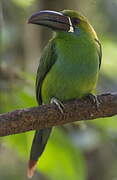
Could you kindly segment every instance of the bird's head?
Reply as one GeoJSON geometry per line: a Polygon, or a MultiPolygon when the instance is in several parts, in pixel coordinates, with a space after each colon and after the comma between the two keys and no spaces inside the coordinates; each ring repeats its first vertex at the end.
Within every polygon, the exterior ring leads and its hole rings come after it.
{"type": "Polygon", "coordinates": [[[77,35],[79,35],[81,31],[82,32],[90,33],[94,38],[96,38],[96,34],[94,30],[85,16],[80,15],[77,11],[69,10],[64,10],[59,12],[46,10],[42,10],[44,11],[40,11],[33,14],[32,15],[29,19],[28,22],[29,23],[40,25],[42,25],[48,27],[57,32],[59,32],[63,31],[69,33],[73,33],[77,35]]]}

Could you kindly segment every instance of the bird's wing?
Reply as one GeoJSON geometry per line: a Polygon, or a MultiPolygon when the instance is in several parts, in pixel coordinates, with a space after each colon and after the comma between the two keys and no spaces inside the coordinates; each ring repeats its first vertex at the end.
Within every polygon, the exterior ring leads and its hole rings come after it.
{"type": "Polygon", "coordinates": [[[42,100],[41,89],[43,81],[46,75],[50,70],[53,65],[56,61],[57,57],[55,51],[55,44],[52,40],[51,42],[49,42],[47,46],[46,46],[40,59],[39,68],[38,66],[36,81],[36,97],[39,104],[42,104],[42,100]]]}
{"type": "Polygon", "coordinates": [[[102,47],[100,41],[97,39],[95,39],[96,42],[98,46],[98,50],[99,60],[99,70],[101,66],[102,56],[102,47]]]}

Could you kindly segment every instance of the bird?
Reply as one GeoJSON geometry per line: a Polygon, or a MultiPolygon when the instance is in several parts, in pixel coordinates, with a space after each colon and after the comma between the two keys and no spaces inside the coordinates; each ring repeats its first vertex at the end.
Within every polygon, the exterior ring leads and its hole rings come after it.
{"type": "MultiPolygon", "coordinates": [[[[62,102],[78,98],[81,98],[89,95],[98,103],[95,93],[96,86],[98,79],[102,56],[102,49],[101,44],[96,33],[94,29],[86,17],[82,15],[78,12],[73,10],[63,10],[59,12],[50,10],[43,10],[32,14],[29,18],[28,23],[44,26],[50,28],[53,32],[52,38],[51,38],[46,46],[43,51],[39,63],[36,79],[36,95],[37,101],[39,105],[52,103],[56,104],[61,113],[65,113],[63,111],[64,107],[62,102]]],[[[43,128],[45,129],[37,130],[35,133],[31,149],[30,158],[28,165],[28,172],[27,170],[28,177],[32,177],[36,168],[36,165],[38,160],[42,154],[45,148],[52,130],[52,128],[43,128]]]]}

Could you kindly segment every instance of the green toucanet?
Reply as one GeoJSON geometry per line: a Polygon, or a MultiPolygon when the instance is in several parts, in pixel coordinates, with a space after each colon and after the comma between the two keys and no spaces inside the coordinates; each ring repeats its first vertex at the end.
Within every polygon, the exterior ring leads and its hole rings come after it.
{"type": "MultiPolygon", "coordinates": [[[[93,28],[88,21],[87,18],[79,14],[78,12],[70,10],[65,10],[58,12],[45,10],[35,13],[30,17],[28,22],[33,24],[42,25],[51,28],[54,32],[52,38],[44,49],[40,61],[37,73],[36,84],[36,94],[37,100],[39,105],[43,104],[47,104],[53,101],[61,110],[61,102],[64,101],[83,97],[93,93],[95,89],[98,78],[99,71],[101,63],[101,55],[102,57],[101,45],[95,32],[93,28]]],[[[34,172],[36,163],[39,158],[43,152],[46,145],[51,132],[52,128],[47,128],[36,131],[32,145],[29,163],[28,170],[28,176],[32,176],[34,172]]]]}

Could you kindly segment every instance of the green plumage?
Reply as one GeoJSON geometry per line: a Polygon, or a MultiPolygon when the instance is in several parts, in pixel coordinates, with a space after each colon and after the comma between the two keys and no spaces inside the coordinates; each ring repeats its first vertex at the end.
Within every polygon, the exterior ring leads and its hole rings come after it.
{"type": "MultiPolygon", "coordinates": [[[[99,68],[99,64],[98,45],[96,41],[91,39],[90,37],[84,36],[84,39],[81,34],[81,36],[73,35],[72,33],[67,34],[62,32],[61,33],[59,37],[59,33],[49,42],[49,46],[54,47],[50,49],[47,48],[45,53],[49,54],[49,60],[46,56],[47,59],[44,59],[44,64],[46,61],[50,60],[49,64],[51,64],[51,66],[49,70],[46,74],[44,80],[43,78],[42,86],[41,90],[42,102],[46,103],[50,103],[51,98],[54,97],[58,98],[59,100],[63,101],[75,98],[81,98],[81,97],[93,92],[95,89],[98,76],[99,68]]],[[[39,66],[39,69],[43,69],[43,64],[39,66]]],[[[37,74],[37,82],[39,82],[38,79],[39,76],[37,74]]],[[[39,93],[37,88],[37,94],[39,93]]]]}
{"type": "MultiPolygon", "coordinates": [[[[49,11],[45,11],[36,14],[31,17],[31,23],[44,25],[50,27],[55,31],[52,38],[44,50],[41,58],[37,73],[36,84],[36,92],[37,100],[39,104],[45,104],[50,103],[52,98],[54,97],[61,101],[72,100],[70,99],[80,98],[94,92],[95,90],[101,63],[101,55],[102,57],[101,47],[100,43],[94,30],[85,17],[80,15],[77,12],[68,10],[63,10],[60,15],[55,12],[49,11]],[[43,22],[41,21],[45,18],[43,22]],[[39,21],[36,20],[39,19],[39,21]]],[[[33,142],[31,153],[31,159],[36,161],[43,151],[44,149],[51,131],[51,129],[47,128],[49,129],[44,129],[36,133],[35,138],[33,142]],[[40,152],[35,151],[35,147],[39,149],[40,152]]]]}

